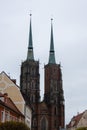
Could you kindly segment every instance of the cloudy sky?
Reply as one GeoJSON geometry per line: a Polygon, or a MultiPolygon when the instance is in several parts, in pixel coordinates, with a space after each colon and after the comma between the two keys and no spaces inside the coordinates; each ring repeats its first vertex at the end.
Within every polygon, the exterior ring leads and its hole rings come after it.
{"type": "Polygon", "coordinates": [[[33,39],[34,53],[35,59],[40,61],[40,70],[41,80],[40,78],[41,94],[43,98],[44,76],[44,64],[48,63],[49,50],[50,44],[50,19],[53,18],[54,41],[55,47],[56,62],[58,63],[61,62],[63,78],[63,84],[65,99],[66,119],[66,123],[70,122],[71,117],[77,114],[77,112],[82,112],[87,109],[87,0],[0,0],[0,72],[5,71],[11,78],[15,78],[17,79],[17,83],[19,86],[20,68],[21,62],[25,60],[27,55],[27,51],[29,30],[29,25],[30,19],[29,14],[32,13],[32,23],[33,39]]]}

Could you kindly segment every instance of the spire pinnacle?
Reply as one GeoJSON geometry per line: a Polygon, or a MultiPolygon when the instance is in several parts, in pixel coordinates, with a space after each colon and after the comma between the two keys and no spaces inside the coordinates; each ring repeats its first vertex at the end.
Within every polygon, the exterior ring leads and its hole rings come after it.
{"type": "Polygon", "coordinates": [[[55,60],[55,56],[54,45],[53,32],[53,22],[52,24],[53,19],[51,17],[51,33],[50,46],[49,59],[49,63],[51,64],[55,64],[56,63],[55,60]]]}
{"type": "Polygon", "coordinates": [[[27,60],[34,60],[33,45],[32,35],[32,31],[31,18],[32,14],[30,14],[30,23],[29,36],[29,42],[28,47],[27,60]]]}

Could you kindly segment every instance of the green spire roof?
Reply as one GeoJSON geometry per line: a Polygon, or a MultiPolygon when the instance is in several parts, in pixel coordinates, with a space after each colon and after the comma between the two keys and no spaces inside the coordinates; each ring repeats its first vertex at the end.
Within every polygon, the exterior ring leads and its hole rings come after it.
{"type": "Polygon", "coordinates": [[[29,37],[29,42],[28,47],[27,60],[34,60],[33,45],[32,35],[32,31],[31,20],[31,13],[30,16],[30,24],[29,37]]]}
{"type": "Polygon", "coordinates": [[[49,59],[49,63],[51,64],[55,64],[56,63],[55,58],[54,43],[53,36],[53,27],[52,20],[54,19],[51,19],[51,33],[50,46],[49,59]]]}

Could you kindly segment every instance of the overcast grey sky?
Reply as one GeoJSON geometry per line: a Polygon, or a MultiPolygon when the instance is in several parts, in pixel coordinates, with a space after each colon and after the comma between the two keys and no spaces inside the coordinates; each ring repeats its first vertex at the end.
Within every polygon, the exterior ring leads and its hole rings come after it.
{"type": "Polygon", "coordinates": [[[71,117],[77,114],[77,112],[81,112],[87,109],[87,0],[0,0],[0,72],[4,71],[8,74],[10,73],[11,78],[16,78],[19,85],[20,69],[21,61],[25,60],[27,55],[28,38],[29,30],[29,25],[30,19],[29,14],[32,13],[32,25],[33,37],[34,55],[36,60],[40,59],[40,69],[41,81],[40,85],[41,89],[41,95],[43,95],[44,79],[44,64],[48,63],[49,50],[50,44],[50,19],[53,18],[54,41],[55,47],[55,51],[56,59],[57,63],[61,62],[62,68],[63,80],[63,84],[65,99],[66,119],[66,123],[70,122],[71,117]]]}

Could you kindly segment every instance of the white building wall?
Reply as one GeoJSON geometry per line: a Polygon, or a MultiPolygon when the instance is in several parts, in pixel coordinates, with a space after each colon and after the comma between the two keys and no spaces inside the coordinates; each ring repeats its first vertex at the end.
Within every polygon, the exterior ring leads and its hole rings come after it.
{"type": "Polygon", "coordinates": [[[30,108],[26,105],[25,108],[25,122],[30,129],[31,129],[31,124],[32,112],[30,108]]]}

